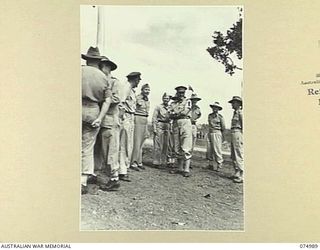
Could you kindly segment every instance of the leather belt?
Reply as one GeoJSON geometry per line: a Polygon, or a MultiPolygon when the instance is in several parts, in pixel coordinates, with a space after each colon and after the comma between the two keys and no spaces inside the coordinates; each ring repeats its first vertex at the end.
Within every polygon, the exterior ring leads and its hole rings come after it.
{"type": "Polygon", "coordinates": [[[139,114],[135,114],[135,116],[137,116],[148,117],[148,115],[139,114]]]}
{"type": "Polygon", "coordinates": [[[169,121],[161,120],[157,120],[158,122],[165,123],[169,123],[169,121]]]}
{"type": "Polygon", "coordinates": [[[181,118],[176,118],[172,120],[187,120],[185,119],[189,120],[191,118],[185,117],[179,117],[181,118]]]}

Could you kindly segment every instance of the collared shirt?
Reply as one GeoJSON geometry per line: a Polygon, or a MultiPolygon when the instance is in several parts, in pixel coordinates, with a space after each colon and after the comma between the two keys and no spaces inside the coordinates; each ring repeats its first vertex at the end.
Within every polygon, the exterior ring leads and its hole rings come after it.
{"type": "Polygon", "coordinates": [[[225,129],[225,123],[224,119],[222,115],[218,113],[212,113],[208,115],[209,132],[212,132],[214,130],[221,130],[223,132],[225,129]]]}
{"type": "Polygon", "coordinates": [[[111,76],[107,78],[108,80],[108,89],[110,89],[110,93],[106,94],[111,97],[111,103],[107,112],[101,124],[102,127],[111,128],[111,127],[119,125],[119,108],[118,106],[120,102],[119,92],[120,84],[119,80],[116,78],[111,76]]]}
{"type": "Polygon", "coordinates": [[[231,123],[231,129],[241,129],[242,131],[243,127],[243,122],[242,124],[243,119],[242,112],[241,110],[236,110],[238,111],[234,111],[231,123]]]}
{"type": "Polygon", "coordinates": [[[106,77],[104,73],[102,72],[97,68],[90,66],[84,65],[86,66],[82,66],[82,99],[85,100],[98,103],[102,103],[104,101],[105,97],[105,92],[108,86],[108,82],[106,77]]]}
{"type": "Polygon", "coordinates": [[[119,108],[123,109],[125,112],[129,113],[134,114],[136,109],[136,96],[135,91],[131,86],[131,84],[127,81],[124,86],[122,92],[121,90],[120,98],[121,104],[120,102],[119,108]]]}
{"type": "Polygon", "coordinates": [[[171,117],[174,119],[178,119],[185,118],[187,119],[191,117],[191,111],[190,113],[191,108],[191,104],[190,100],[186,98],[182,98],[181,100],[176,100],[171,102],[169,109],[170,114],[171,112],[171,117]]]}
{"type": "Polygon", "coordinates": [[[169,106],[168,105],[166,106],[163,104],[159,104],[161,105],[156,106],[154,111],[152,119],[152,124],[155,131],[156,127],[156,124],[159,122],[169,122],[169,114],[168,110],[169,106]]]}
{"type": "Polygon", "coordinates": [[[195,105],[194,104],[191,108],[191,122],[194,122],[195,123],[197,119],[199,119],[201,116],[201,111],[199,106],[195,105]]]}
{"type": "Polygon", "coordinates": [[[150,107],[150,102],[147,96],[142,96],[144,95],[140,94],[136,97],[136,107],[135,114],[139,115],[148,116],[150,107]]]}

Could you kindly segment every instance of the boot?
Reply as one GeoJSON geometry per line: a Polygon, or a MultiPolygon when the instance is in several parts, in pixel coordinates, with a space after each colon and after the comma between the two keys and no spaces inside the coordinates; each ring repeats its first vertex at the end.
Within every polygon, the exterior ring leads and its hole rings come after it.
{"type": "Polygon", "coordinates": [[[171,170],[170,173],[174,174],[178,174],[176,173],[180,174],[184,172],[184,161],[182,159],[178,159],[177,162],[177,168],[179,169],[171,170]]]}
{"type": "Polygon", "coordinates": [[[118,180],[111,180],[110,178],[109,182],[100,186],[100,189],[104,191],[117,191],[119,189],[120,185],[120,181],[118,180]]]}
{"type": "Polygon", "coordinates": [[[243,183],[243,171],[241,170],[239,170],[239,176],[234,179],[233,178],[233,182],[238,183],[243,183]]]}
{"type": "Polygon", "coordinates": [[[185,160],[184,163],[184,172],[183,176],[185,177],[189,177],[190,175],[190,171],[191,159],[187,159],[189,160],[185,160]]]}
{"type": "Polygon", "coordinates": [[[231,179],[239,179],[240,177],[240,170],[239,169],[235,169],[235,172],[233,176],[231,176],[231,179]]]}

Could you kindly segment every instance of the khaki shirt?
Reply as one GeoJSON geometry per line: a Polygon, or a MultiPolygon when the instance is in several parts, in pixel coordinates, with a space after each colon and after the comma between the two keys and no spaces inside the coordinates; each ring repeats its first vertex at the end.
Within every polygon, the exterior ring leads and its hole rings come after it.
{"type": "Polygon", "coordinates": [[[132,114],[134,114],[136,109],[136,97],[135,90],[131,88],[131,84],[128,82],[126,82],[125,85],[123,93],[121,96],[121,103],[119,106],[119,108],[123,110],[125,112],[132,114]]]}
{"type": "Polygon", "coordinates": [[[137,115],[148,116],[150,108],[150,102],[148,98],[149,97],[144,96],[141,94],[139,94],[136,98],[136,107],[135,114],[137,115]]]}
{"type": "Polygon", "coordinates": [[[168,110],[169,106],[165,106],[164,104],[159,104],[161,105],[156,106],[154,111],[152,119],[152,123],[154,131],[156,130],[156,126],[158,122],[168,122],[169,124],[169,114],[168,110]]]}
{"type": "Polygon", "coordinates": [[[193,123],[197,122],[195,121],[201,117],[201,111],[199,106],[195,105],[191,107],[191,122],[193,123]]]}
{"type": "Polygon", "coordinates": [[[216,114],[212,113],[208,115],[209,132],[212,132],[216,130],[219,130],[223,132],[225,129],[225,123],[224,119],[222,115],[218,113],[216,114]]]}
{"type": "Polygon", "coordinates": [[[191,102],[189,99],[185,98],[181,99],[183,100],[176,100],[171,103],[169,108],[170,116],[173,119],[187,119],[191,117],[191,102]]]}
{"type": "Polygon", "coordinates": [[[111,103],[107,112],[101,124],[102,127],[111,128],[112,126],[116,126],[119,125],[119,108],[118,106],[120,102],[119,91],[120,84],[119,80],[114,77],[110,76],[108,79],[108,89],[110,89],[111,96],[111,103]]]}
{"type": "Polygon", "coordinates": [[[234,111],[231,123],[231,129],[241,129],[242,131],[243,127],[243,122],[242,124],[243,120],[242,111],[240,110],[236,110],[238,111],[234,111]]]}
{"type": "Polygon", "coordinates": [[[84,65],[86,66],[82,66],[82,99],[85,100],[93,102],[100,103],[104,102],[106,96],[105,96],[108,85],[108,81],[107,78],[103,72],[96,68],[92,66],[90,66],[84,65]]]}

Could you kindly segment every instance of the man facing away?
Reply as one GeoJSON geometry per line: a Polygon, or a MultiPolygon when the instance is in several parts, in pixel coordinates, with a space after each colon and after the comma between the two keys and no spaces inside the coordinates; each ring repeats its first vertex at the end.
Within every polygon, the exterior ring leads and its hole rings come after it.
{"type": "Polygon", "coordinates": [[[120,168],[119,163],[119,147],[120,133],[119,110],[118,106],[120,102],[119,89],[119,82],[116,78],[111,75],[111,71],[115,70],[117,67],[114,63],[107,58],[103,57],[100,62],[99,67],[101,71],[105,73],[108,81],[108,85],[111,90],[111,103],[109,109],[101,123],[100,136],[101,134],[101,146],[104,165],[105,170],[109,164],[111,170],[109,182],[100,186],[101,189],[105,191],[113,191],[118,190],[120,186],[119,179],[120,177],[128,182],[129,180],[127,173],[127,168],[120,168]]]}
{"type": "Polygon", "coordinates": [[[108,82],[106,77],[99,69],[99,63],[102,57],[100,55],[98,48],[90,47],[87,53],[81,55],[84,60],[86,60],[86,65],[82,67],[82,150],[81,148],[82,155],[81,188],[82,194],[88,193],[87,184],[88,176],[94,175],[94,163],[93,150],[97,135],[99,131],[101,122],[109,108],[111,102],[111,98],[107,93],[108,82]]]}

